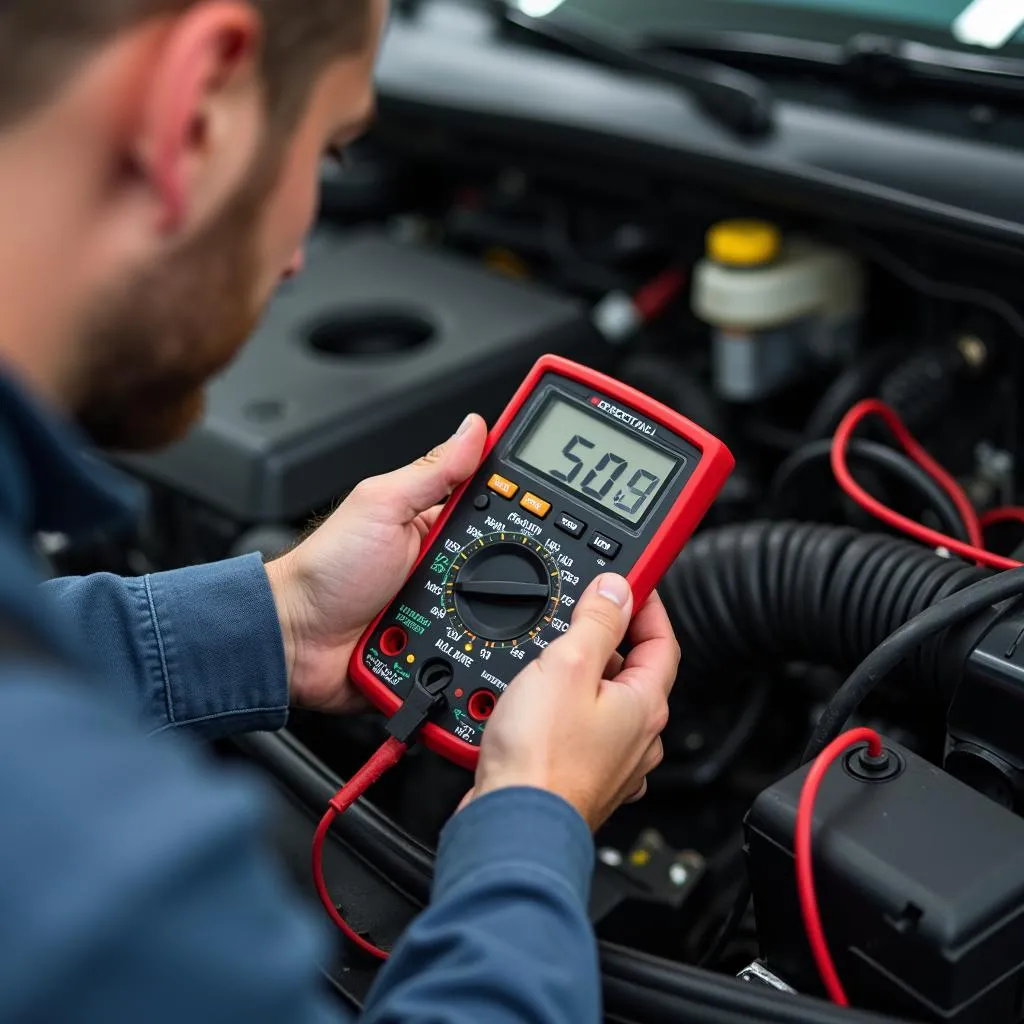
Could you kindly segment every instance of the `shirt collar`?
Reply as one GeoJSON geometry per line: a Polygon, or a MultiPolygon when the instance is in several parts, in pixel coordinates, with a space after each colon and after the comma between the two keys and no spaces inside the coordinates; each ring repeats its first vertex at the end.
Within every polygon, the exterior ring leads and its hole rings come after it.
{"type": "Polygon", "coordinates": [[[0,372],[0,515],[25,533],[59,533],[78,539],[112,527],[127,525],[142,509],[142,488],[95,452],[77,428],[48,409],[10,376],[0,372]]]}

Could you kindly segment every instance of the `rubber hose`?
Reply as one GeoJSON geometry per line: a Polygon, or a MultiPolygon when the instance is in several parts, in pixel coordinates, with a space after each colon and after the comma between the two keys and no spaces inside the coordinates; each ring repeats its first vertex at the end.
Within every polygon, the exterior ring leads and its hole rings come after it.
{"type": "MultiPolygon", "coordinates": [[[[716,679],[743,670],[798,661],[851,671],[892,632],[927,606],[987,576],[987,571],[953,559],[944,558],[923,547],[884,534],[864,533],[849,527],[791,522],[752,522],[704,531],[693,538],[667,573],[659,589],[673,621],[683,653],[683,673],[690,678],[716,679]]],[[[947,681],[941,670],[954,671],[950,657],[942,658],[942,639],[924,645],[907,664],[907,673],[944,691],[947,681]]]]}
{"type": "Polygon", "coordinates": [[[943,417],[955,398],[962,375],[968,370],[962,355],[954,345],[913,354],[889,373],[879,387],[879,398],[896,410],[913,434],[924,432],[943,417]]]}
{"type": "Polygon", "coordinates": [[[892,348],[887,345],[865,354],[855,363],[838,376],[826,390],[808,419],[805,429],[805,440],[812,441],[831,437],[834,433],[846,412],[861,399],[874,396],[880,383],[896,361],[892,348]]]}

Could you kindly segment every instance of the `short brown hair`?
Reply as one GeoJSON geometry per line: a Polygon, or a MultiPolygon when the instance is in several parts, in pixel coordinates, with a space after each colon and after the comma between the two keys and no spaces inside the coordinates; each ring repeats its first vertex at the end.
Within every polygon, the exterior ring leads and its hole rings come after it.
{"type": "MultiPolygon", "coordinates": [[[[150,19],[182,12],[204,0],[0,0],[0,126],[22,117],[49,98],[72,71],[87,58],[91,50],[123,31],[150,19]]],[[[270,120],[277,126],[290,125],[298,116],[319,73],[335,57],[366,44],[369,23],[368,0],[245,0],[262,15],[264,26],[262,66],[270,120]]]]}

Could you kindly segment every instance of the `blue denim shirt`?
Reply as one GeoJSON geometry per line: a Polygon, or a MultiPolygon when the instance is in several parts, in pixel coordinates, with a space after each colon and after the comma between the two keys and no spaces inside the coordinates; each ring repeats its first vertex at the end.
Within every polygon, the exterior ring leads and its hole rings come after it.
{"type": "MultiPolygon", "coordinates": [[[[289,696],[279,626],[263,565],[257,556],[132,579],[104,575],[44,582],[29,541],[35,530],[84,535],[131,512],[130,482],[89,454],[74,429],[42,409],[9,379],[0,378],[0,618],[34,629],[57,657],[50,661],[0,650],[0,1020],[38,1024],[192,1024],[308,1024],[349,1019],[339,1006],[326,1002],[317,972],[329,949],[325,922],[296,897],[265,845],[268,797],[250,776],[214,763],[194,740],[285,726],[289,696]]],[[[540,791],[517,789],[488,795],[455,817],[442,833],[431,905],[415,920],[381,973],[361,1019],[368,1022],[496,1024],[517,1021],[587,1024],[600,1018],[596,941],[585,916],[594,845],[582,818],[563,801],[540,791]]]]}

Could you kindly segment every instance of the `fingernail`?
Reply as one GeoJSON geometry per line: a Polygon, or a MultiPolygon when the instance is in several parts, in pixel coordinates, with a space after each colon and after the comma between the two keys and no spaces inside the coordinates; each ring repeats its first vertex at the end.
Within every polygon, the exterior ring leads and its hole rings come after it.
{"type": "Polygon", "coordinates": [[[460,437],[467,433],[473,422],[473,415],[469,414],[463,421],[454,435],[456,437],[460,437]]]}
{"type": "Polygon", "coordinates": [[[625,607],[630,597],[630,587],[627,580],[623,577],[615,574],[607,574],[599,578],[597,591],[599,595],[621,607],[625,607]]]}

